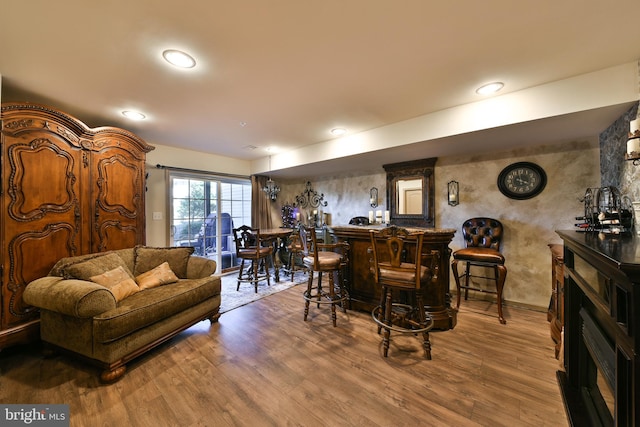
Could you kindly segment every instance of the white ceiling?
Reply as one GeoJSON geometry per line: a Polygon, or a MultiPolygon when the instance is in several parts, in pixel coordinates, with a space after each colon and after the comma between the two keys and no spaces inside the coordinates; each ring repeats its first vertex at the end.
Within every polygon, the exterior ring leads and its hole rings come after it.
{"type": "MultiPolygon", "coordinates": [[[[330,128],[345,127],[352,135],[480,100],[474,90],[481,84],[496,80],[505,82],[504,95],[640,59],[640,0],[540,0],[527,2],[508,0],[460,0],[455,2],[419,0],[276,0],[212,1],[104,0],[97,2],[82,0],[4,1],[0,7],[0,73],[3,82],[2,101],[29,101],[46,103],[78,117],[91,126],[112,125],[128,128],[152,144],[180,147],[253,161],[268,157],[267,147],[275,147],[281,153],[331,140],[330,128]],[[179,71],[163,62],[161,52],[170,48],[184,49],[197,59],[197,68],[179,71]],[[129,122],[119,113],[126,108],[143,111],[149,118],[142,122],[129,122]]],[[[623,102],[571,115],[484,131],[483,140],[491,136],[493,151],[513,147],[515,134],[520,144],[554,142],[595,136],[631,105],[623,102]]],[[[409,144],[358,156],[347,156],[289,169],[279,166],[281,176],[335,171],[418,158],[465,152],[475,134],[463,133],[458,137],[447,138],[447,151],[431,150],[432,144],[409,144]]]]}

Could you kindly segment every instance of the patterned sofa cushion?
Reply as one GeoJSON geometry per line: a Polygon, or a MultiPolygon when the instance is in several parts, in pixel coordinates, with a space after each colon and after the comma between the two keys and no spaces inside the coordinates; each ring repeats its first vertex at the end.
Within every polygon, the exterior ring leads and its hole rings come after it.
{"type": "Polygon", "coordinates": [[[94,341],[102,343],[106,343],[120,339],[135,331],[146,327],[156,322],[188,309],[196,304],[220,294],[220,278],[213,276],[200,279],[185,279],[178,282],[149,289],[137,293],[119,302],[116,308],[94,317],[94,341]]]}
{"type": "Polygon", "coordinates": [[[63,268],[62,271],[63,277],[69,279],[71,278],[90,281],[92,276],[98,276],[115,269],[121,267],[132,280],[134,278],[131,272],[122,258],[117,253],[110,252],[101,256],[90,258],[82,262],[72,264],[63,268]]]}

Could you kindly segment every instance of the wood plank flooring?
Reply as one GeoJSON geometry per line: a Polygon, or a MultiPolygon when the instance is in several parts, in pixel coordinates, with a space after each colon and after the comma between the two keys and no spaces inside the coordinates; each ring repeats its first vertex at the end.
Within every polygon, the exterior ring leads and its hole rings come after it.
{"type": "Polygon", "coordinates": [[[155,350],[130,364],[124,378],[113,385],[101,385],[98,380],[99,370],[62,356],[50,359],[43,358],[37,346],[8,349],[0,354],[0,403],[66,403],[70,405],[70,426],[510,426],[567,426],[567,421],[555,375],[558,366],[545,313],[505,307],[506,326],[499,324],[494,303],[464,300],[456,329],[431,333],[433,361],[424,361],[418,337],[393,335],[388,358],[382,357],[381,339],[369,314],[362,312],[338,312],[338,327],[332,327],[328,309],[312,306],[308,322],[303,321],[302,285],[289,289],[223,314],[218,323],[201,322],[155,350]]]}

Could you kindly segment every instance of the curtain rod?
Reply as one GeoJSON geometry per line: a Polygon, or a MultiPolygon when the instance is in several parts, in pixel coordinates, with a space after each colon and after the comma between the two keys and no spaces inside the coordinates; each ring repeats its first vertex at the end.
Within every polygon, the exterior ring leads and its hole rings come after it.
{"type": "Polygon", "coordinates": [[[203,174],[215,176],[221,176],[235,178],[239,178],[246,179],[251,177],[249,176],[223,173],[207,171],[193,169],[177,167],[158,164],[154,166],[159,169],[165,169],[174,171],[178,171],[192,173],[203,174]]]}

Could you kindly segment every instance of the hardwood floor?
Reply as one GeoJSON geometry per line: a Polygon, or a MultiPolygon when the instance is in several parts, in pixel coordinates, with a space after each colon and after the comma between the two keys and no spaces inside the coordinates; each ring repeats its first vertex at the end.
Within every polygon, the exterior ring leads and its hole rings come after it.
{"type": "Polygon", "coordinates": [[[307,323],[303,321],[302,285],[289,289],[223,314],[217,324],[200,323],[130,365],[123,379],[113,385],[101,385],[98,380],[99,370],[62,356],[50,359],[43,358],[37,347],[12,348],[0,353],[0,403],[66,403],[70,405],[71,426],[410,426],[564,426],[567,422],[555,373],[558,367],[545,313],[505,307],[506,326],[497,321],[495,304],[479,301],[464,301],[455,330],[431,333],[433,361],[424,361],[418,337],[393,335],[388,359],[382,357],[381,339],[368,312],[338,312],[337,328],[332,327],[328,309],[312,307],[307,323]]]}

